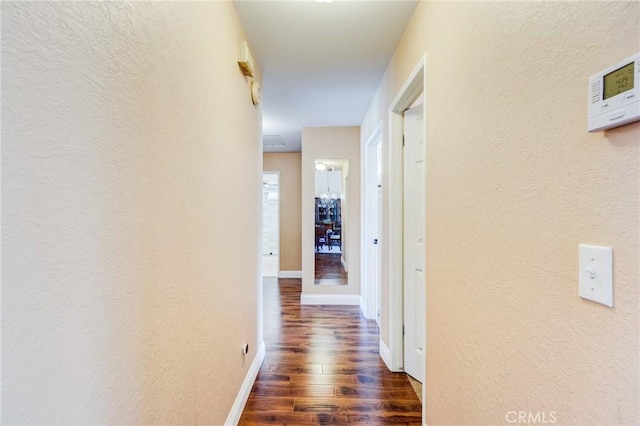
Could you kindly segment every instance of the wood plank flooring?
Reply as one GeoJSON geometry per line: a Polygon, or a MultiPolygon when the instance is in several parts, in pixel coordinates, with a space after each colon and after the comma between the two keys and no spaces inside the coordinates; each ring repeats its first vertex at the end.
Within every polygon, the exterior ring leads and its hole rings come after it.
{"type": "Polygon", "coordinates": [[[346,285],[348,282],[348,274],[341,262],[341,254],[327,253],[315,253],[315,284],[326,285],[326,284],[333,285],[346,285]]]}
{"type": "Polygon", "coordinates": [[[404,373],[390,373],[378,355],[379,335],[376,323],[363,317],[357,306],[300,306],[301,279],[279,279],[277,283],[265,283],[264,299],[266,356],[239,423],[241,425],[308,425],[329,424],[334,425],[421,424],[421,404],[404,373]]]}

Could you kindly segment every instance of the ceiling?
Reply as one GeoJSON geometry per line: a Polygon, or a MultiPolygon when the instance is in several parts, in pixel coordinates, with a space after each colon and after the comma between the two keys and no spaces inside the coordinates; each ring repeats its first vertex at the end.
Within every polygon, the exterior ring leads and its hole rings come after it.
{"type": "Polygon", "coordinates": [[[417,0],[337,0],[331,3],[303,0],[272,1],[268,0],[234,0],[235,5],[245,28],[252,53],[263,74],[262,106],[263,110],[263,144],[265,152],[300,152],[301,142],[302,127],[360,126],[394,51],[417,4],[417,0]]]}

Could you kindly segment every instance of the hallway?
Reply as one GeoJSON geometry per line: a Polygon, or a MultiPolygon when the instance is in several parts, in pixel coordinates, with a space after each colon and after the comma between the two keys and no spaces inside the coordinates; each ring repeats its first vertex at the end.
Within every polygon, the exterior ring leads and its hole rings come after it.
{"type": "Polygon", "coordinates": [[[389,372],[378,354],[379,332],[375,322],[365,319],[357,306],[300,306],[301,283],[299,279],[266,280],[264,287],[264,319],[266,356],[240,421],[240,425],[271,424],[293,424],[297,425],[326,424],[348,425],[365,424],[421,424],[421,405],[405,374],[389,372]]]}

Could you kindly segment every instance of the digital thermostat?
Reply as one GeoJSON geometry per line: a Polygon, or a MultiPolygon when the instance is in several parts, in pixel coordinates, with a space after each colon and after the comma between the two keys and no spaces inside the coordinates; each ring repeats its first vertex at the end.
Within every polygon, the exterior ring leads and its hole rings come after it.
{"type": "Polygon", "coordinates": [[[589,86],[588,131],[593,132],[612,128],[640,120],[640,52],[623,61],[608,68],[590,77],[589,86]]]}

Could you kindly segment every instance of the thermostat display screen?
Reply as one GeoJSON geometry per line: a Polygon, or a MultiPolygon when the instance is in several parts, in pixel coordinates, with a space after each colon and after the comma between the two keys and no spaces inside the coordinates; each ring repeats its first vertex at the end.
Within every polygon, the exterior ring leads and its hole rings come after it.
{"type": "Polygon", "coordinates": [[[634,88],[634,61],[628,64],[603,76],[603,101],[611,97],[632,89],[634,88]]]}

